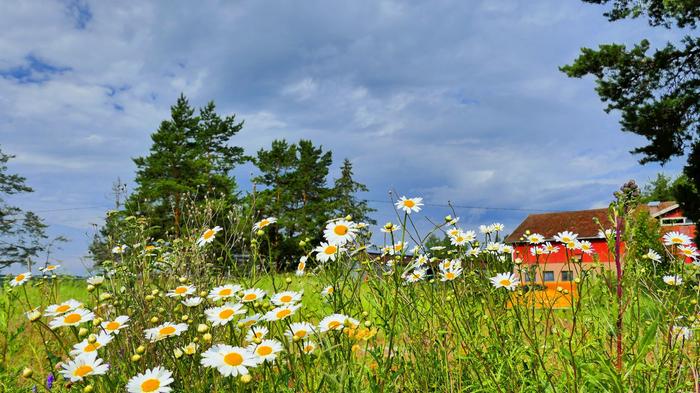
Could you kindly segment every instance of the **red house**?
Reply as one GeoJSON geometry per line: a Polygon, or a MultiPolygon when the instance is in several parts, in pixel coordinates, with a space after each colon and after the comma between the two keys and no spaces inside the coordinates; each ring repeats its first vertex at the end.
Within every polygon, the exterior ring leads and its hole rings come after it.
{"type": "MultiPolygon", "coordinates": [[[[593,262],[596,258],[606,268],[614,268],[614,256],[609,250],[606,237],[600,229],[612,231],[612,225],[608,217],[608,208],[537,214],[530,215],[504,240],[514,248],[514,258],[520,258],[524,265],[538,263],[540,267],[534,277],[523,277],[525,284],[529,281],[551,283],[572,281],[578,274],[568,260],[578,260],[584,263],[593,262]],[[562,231],[569,231],[578,235],[577,240],[591,243],[589,252],[567,250],[566,246],[553,238],[562,231]],[[535,233],[542,235],[545,242],[538,246],[543,247],[548,241],[551,252],[533,255],[533,247],[525,237],[535,233]]],[[[649,211],[651,216],[659,220],[662,228],[662,235],[668,232],[675,231],[694,237],[696,229],[695,224],[686,218],[676,202],[652,202],[640,207],[649,211]]]]}

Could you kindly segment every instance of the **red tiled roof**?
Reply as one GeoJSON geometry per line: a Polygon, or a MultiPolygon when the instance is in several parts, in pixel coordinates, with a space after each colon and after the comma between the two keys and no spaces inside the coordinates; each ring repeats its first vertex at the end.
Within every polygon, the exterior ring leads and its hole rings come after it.
{"type": "Polygon", "coordinates": [[[613,227],[609,221],[607,208],[597,209],[536,214],[528,215],[526,219],[505,239],[505,243],[518,243],[528,229],[531,233],[538,233],[544,236],[548,240],[559,232],[566,231],[570,231],[579,235],[579,238],[597,238],[600,230],[600,225],[593,219],[597,219],[606,229],[613,227]]]}
{"type": "Polygon", "coordinates": [[[677,205],[677,202],[673,201],[664,201],[654,205],[644,204],[639,207],[646,210],[650,213],[649,214],[653,216],[659,212],[663,211],[673,206],[677,205]]]}

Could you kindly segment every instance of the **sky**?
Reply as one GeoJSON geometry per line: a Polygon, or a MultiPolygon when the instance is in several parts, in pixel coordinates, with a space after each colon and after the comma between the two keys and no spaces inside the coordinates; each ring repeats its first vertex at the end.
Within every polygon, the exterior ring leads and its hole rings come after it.
{"type": "MultiPolygon", "coordinates": [[[[591,79],[569,79],[557,68],[574,60],[581,48],[614,42],[633,44],[647,37],[656,47],[679,38],[676,32],[651,27],[643,20],[610,23],[602,15],[604,8],[574,0],[473,0],[328,2],[216,1],[107,2],[66,0],[2,2],[0,10],[0,148],[16,156],[9,169],[26,177],[34,192],[8,200],[45,218],[52,236],[65,235],[71,240],[50,255],[70,274],[88,274],[87,245],[107,210],[113,207],[112,185],[118,177],[133,189],[134,165],[131,159],[148,153],[151,134],[169,114],[169,108],[183,92],[197,108],[213,99],[220,114],[235,114],[246,126],[230,141],[252,153],[278,139],[310,139],[334,153],[333,177],[344,157],[352,161],[357,180],[367,185],[377,221],[395,219],[389,195],[423,196],[427,206],[418,218],[421,229],[450,212],[444,205],[452,202],[465,230],[498,221],[512,231],[528,213],[606,207],[614,191],[629,178],[643,184],[661,171],[675,175],[683,165],[676,160],[662,168],[652,163],[641,167],[629,151],[646,143],[642,137],[620,131],[618,113],[605,114],[591,79]]],[[[255,168],[247,164],[234,170],[238,182],[245,189],[255,168]]]]}

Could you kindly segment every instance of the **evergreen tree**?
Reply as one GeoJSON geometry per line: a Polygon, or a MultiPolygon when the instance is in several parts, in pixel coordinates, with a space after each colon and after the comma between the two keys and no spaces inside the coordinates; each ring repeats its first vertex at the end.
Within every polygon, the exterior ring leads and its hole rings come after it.
{"type": "Polygon", "coordinates": [[[369,207],[367,200],[357,198],[357,194],[361,192],[368,192],[368,188],[364,184],[357,182],[353,179],[352,163],[347,159],[345,159],[341,168],[341,177],[335,180],[333,206],[336,216],[340,216],[351,215],[356,222],[365,222],[369,224],[376,224],[376,221],[370,218],[369,214],[377,210],[369,207]]]}
{"type": "Polygon", "coordinates": [[[162,232],[169,231],[179,233],[182,223],[182,210],[186,201],[200,201],[206,198],[233,200],[236,189],[235,180],[228,174],[236,165],[244,160],[243,148],[228,145],[229,140],[242,129],[243,123],[236,123],[235,116],[221,117],[215,113],[215,104],[211,102],[201,109],[198,116],[182,94],[171,108],[171,119],[162,122],[159,128],[151,137],[153,142],[148,156],[135,158],[134,161],[137,167],[136,183],[137,187],[127,202],[127,210],[149,217],[152,223],[161,227],[162,232]]]}
{"type": "Polygon", "coordinates": [[[25,184],[26,179],[20,175],[8,173],[7,162],[15,156],[6,154],[0,150],[0,268],[16,263],[24,264],[31,270],[32,259],[47,248],[45,241],[47,237],[45,232],[46,226],[40,217],[29,211],[23,212],[20,208],[8,204],[2,197],[23,193],[33,192],[32,188],[25,184]]]}

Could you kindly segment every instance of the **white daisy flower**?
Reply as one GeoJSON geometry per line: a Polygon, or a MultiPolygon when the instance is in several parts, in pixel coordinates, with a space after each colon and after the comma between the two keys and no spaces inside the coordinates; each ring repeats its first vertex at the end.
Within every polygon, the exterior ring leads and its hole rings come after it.
{"type": "Polygon", "coordinates": [[[410,283],[414,283],[424,279],[427,273],[427,268],[425,267],[417,267],[412,271],[405,276],[405,280],[410,283]]]}
{"type": "Polygon", "coordinates": [[[580,240],[582,241],[577,242],[577,248],[586,254],[592,254],[594,251],[593,247],[591,242],[584,240],[580,240]]]}
{"type": "Polygon", "coordinates": [[[690,246],[679,246],[678,249],[680,253],[686,257],[693,258],[695,258],[699,255],[696,247],[690,246]]]}
{"type": "Polygon", "coordinates": [[[166,295],[166,296],[171,297],[186,297],[190,295],[195,294],[194,293],[196,289],[193,285],[181,285],[169,291],[166,295]]]}
{"type": "Polygon", "coordinates": [[[545,237],[537,233],[532,233],[534,234],[531,234],[526,237],[527,241],[531,244],[539,244],[545,241],[545,237]]]}
{"type": "Polygon", "coordinates": [[[128,246],[126,245],[122,245],[120,246],[116,246],[112,248],[112,253],[115,254],[123,254],[128,248],[128,246]]]}
{"type": "Polygon", "coordinates": [[[104,276],[93,276],[86,279],[86,282],[91,285],[96,286],[102,285],[105,279],[104,276]]]}
{"type": "Polygon", "coordinates": [[[220,325],[224,325],[233,319],[237,315],[245,314],[246,310],[241,303],[228,303],[220,307],[217,307],[206,309],[205,312],[208,320],[215,326],[220,325]]]}
{"type": "Polygon", "coordinates": [[[103,364],[103,360],[98,358],[96,352],[92,352],[90,353],[86,353],[76,357],[75,359],[64,362],[61,365],[62,369],[60,372],[64,377],[72,382],[76,382],[81,381],[85,378],[92,375],[104,375],[108,370],[110,365],[103,364]]]}
{"type": "Polygon", "coordinates": [[[419,197],[413,198],[407,198],[403,195],[395,204],[396,208],[403,211],[407,214],[414,212],[420,212],[421,208],[423,205],[422,200],[424,199],[419,197]]]}
{"type": "Polygon", "coordinates": [[[304,354],[310,354],[315,351],[317,347],[316,343],[310,340],[305,340],[301,345],[302,350],[304,354]]]}
{"type": "Polygon", "coordinates": [[[217,301],[229,298],[237,294],[243,288],[239,285],[235,284],[225,284],[225,285],[214,287],[209,293],[207,297],[213,301],[217,301]]]}
{"type": "Polygon", "coordinates": [[[331,330],[335,330],[337,331],[342,330],[345,326],[352,328],[359,326],[359,321],[355,319],[351,318],[346,315],[342,314],[333,314],[322,319],[319,323],[319,331],[323,333],[331,330]]]}
{"type": "Polygon", "coordinates": [[[338,221],[329,222],[326,226],[324,232],[324,237],[328,242],[328,243],[342,246],[343,245],[354,240],[356,236],[356,226],[353,222],[345,220],[336,220],[338,221]]]}
{"type": "Polygon", "coordinates": [[[264,319],[269,322],[280,320],[284,319],[294,314],[302,305],[287,305],[285,306],[277,307],[265,314],[264,319]]]}
{"type": "Polygon", "coordinates": [[[663,276],[663,281],[668,285],[674,286],[678,286],[682,285],[683,281],[681,277],[677,275],[665,275],[667,276],[663,276]]]}
{"type": "Polygon", "coordinates": [[[26,272],[16,275],[10,282],[10,286],[14,287],[23,285],[24,284],[30,279],[32,275],[31,272],[26,272]]]}
{"type": "Polygon", "coordinates": [[[52,329],[65,326],[78,326],[79,324],[93,320],[95,316],[93,312],[83,309],[76,309],[57,317],[49,322],[49,327],[52,329]]]}
{"type": "Polygon", "coordinates": [[[319,262],[324,263],[328,261],[336,261],[337,255],[345,250],[341,247],[337,245],[324,242],[320,242],[322,243],[313,250],[316,252],[316,258],[319,262]]]}
{"type": "Polygon", "coordinates": [[[573,242],[577,240],[578,235],[573,233],[569,231],[558,232],[554,237],[554,241],[555,240],[561,243],[566,244],[573,242]]]}
{"type": "Polygon", "coordinates": [[[259,221],[254,224],[253,229],[254,231],[260,230],[278,221],[275,217],[268,217],[259,221]]]}
{"type": "Polygon", "coordinates": [[[679,232],[674,231],[668,233],[663,236],[663,240],[664,244],[669,246],[674,245],[688,245],[692,242],[689,236],[679,232]]]}
{"type": "Polygon", "coordinates": [[[241,293],[241,302],[252,302],[257,301],[265,297],[266,293],[262,289],[254,288],[250,288],[252,289],[247,289],[242,292],[241,293]]]}
{"type": "Polygon", "coordinates": [[[69,354],[74,357],[81,355],[81,354],[95,352],[100,348],[105,346],[112,341],[113,338],[114,337],[107,333],[101,333],[95,336],[96,340],[92,343],[89,342],[89,339],[85,339],[80,342],[75,344],[69,354]]]}
{"type": "Polygon", "coordinates": [[[511,291],[516,289],[519,284],[519,280],[517,276],[511,272],[502,273],[498,274],[494,277],[490,278],[490,280],[495,288],[505,288],[511,291]]]}
{"type": "Polygon", "coordinates": [[[147,339],[152,342],[156,342],[171,336],[178,336],[188,329],[189,326],[185,323],[174,324],[170,322],[166,322],[156,327],[144,330],[144,334],[147,339]]]}
{"type": "Polygon", "coordinates": [[[395,232],[399,230],[400,230],[401,227],[398,225],[388,222],[380,229],[382,231],[380,232],[389,233],[395,232]]]}
{"type": "Polygon", "coordinates": [[[140,373],[133,377],[129,380],[126,387],[128,393],[168,393],[173,390],[169,386],[174,380],[170,371],[162,367],[159,366],[152,369],[147,370],[143,373],[140,373]]]}
{"type": "Polygon", "coordinates": [[[458,267],[458,268],[443,270],[440,273],[441,281],[452,281],[454,280],[462,274],[462,269],[458,267]]]}
{"type": "Polygon", "coordinates": [[[269,333],[269,329],[267,327],[263,326],[253,326],[247,332],[245,337],[245,341],[250,342],[254,341],[256,339],[262,339],[269,333]]]}
{"type": "Polygon", "coordinates": [[[248,328],[254,325],[260,320],[261,316],[261,314],[257,313],[256,314],[243,318],[239,321],[239,325],[240,323],[243,328],[248,328]]]}
{"type": "Polygon", "coordinates": [[[278,353],[283,350],[283,346],[279,341],[271,339],[267,339],[258,344],[252,344],[247,348],[256,355],[260,359],[264,362],[273,362],[276,358],[278,353]]]}
{"type": "Polygon", "coordinates": [[[47,272],[55,271],[56,270],[62,266],[60,265],[51,265],[49,264],[44,267],[39,269],[41,271],[46,273],[47,272]]]}
{"type": "Polygon", "coordinates": [[[276,294],[272,296],[270,300],[272,304],[278,306],[282,306],[297,303],[301,301],[302,293],[297,292],[293,291],[285,291],[276,294]]]}
{"type": "Polygon", "coordinates": [[[493,230],[493,231],[497,232],[501,232],[504,230],[505,226],[501,223],[493,223],[491,226],[493,230]]]}
{"type": "Polygon", "coordinates": [[[649,259],[655,262],[660,262],[662,258],[661,255],[652,249],[649,249],[647,253],[642,257],[648,259],[649,259]]]}
{"type": "Polygon", "coordinates": [[[332,286],[326,286],[321,292],[321,294],[323,297],[327,297],[333,295],[334,291],[334,287],[332,286]]]}
{"type": "Polygon", "coordinates": [[[224,344],[216,344],[202,354],[201,364],[206,367],[216,368],[223,376],[236,376],[249,374],[248,369],[259,365],[262,361],[247,348],[237,347],[224,344]]]}
{"type": "Polygon", "coordinates": [[[82,307],[82,303],[81,303],[74,299],[69,299],[59,304],[49,305],[45,310],[45,314],[48,316],[55,316],[60,315],[65,313],[82,307]]]}
{"type": "Polygon", "coordinates": [[[210,228],[205,230],[196,242],[197,245],[201,247],[212,242],[215,238],[216,233],[217,233],[223,229],[219,226],[215,226],[214,228],[210,228]]]}
{"type": "Polygon", "coordinates": [[[129,317],[125,315],[116,317],[114,320],[109,321],[105,321],[101,323],[102,329],[108,333],[118,334],[120,330],[124,328],[130,326],[126,323],[129,321],[129,317]]]}
{"type": "Polygon", "coordinates": [[[295,274],[297,275],[295,276],[302,276],[306,273],[305,272],[307,257],[306,256],[302,256],[297,266],[295,274]]]}
{"type": "Polygon", "coordinates": [[[307,322],[297,322],[290,324],[289,329],[284,334],[290,338],[305,339],[310,335],[315,333],[316,328],[311,324],[307,322]]]}

